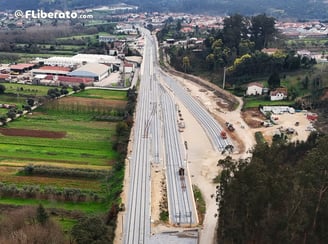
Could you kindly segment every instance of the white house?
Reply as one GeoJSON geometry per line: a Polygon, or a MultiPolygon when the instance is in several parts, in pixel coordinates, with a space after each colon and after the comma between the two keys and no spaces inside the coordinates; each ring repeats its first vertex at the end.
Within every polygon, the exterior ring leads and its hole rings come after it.
{"type": "Polygon", "coordinates": [[[270,92],[270,100],[273,101],[283,100],[287,98],[288,93],[287,92],[287,88],[276,88],[276,89],[270,92]]]}
{"type": "Polygon", "coordinates": [[[246,95],[262,95],[263,89],[263,85],[261,83],[255,82],[251,82],[253,83],[248,84],[247,91],[246,90],[246,95]]]}

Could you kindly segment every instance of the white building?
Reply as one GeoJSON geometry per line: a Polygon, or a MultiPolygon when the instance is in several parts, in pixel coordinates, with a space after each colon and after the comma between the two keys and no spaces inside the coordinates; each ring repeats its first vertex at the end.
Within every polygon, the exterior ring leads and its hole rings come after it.
{"type": "Polygon", "coordinates": [[[109,76],[110,71],[108,66],[104,64],[91,63],[87,63],[89,64],[84,65],[77,69],[67,74],[68,76],[79,77],[88,78],[92,78],[96,81],[100,81],[108,76],[109,76]]]}
{"type": "Polygon", "coordinates": [[[273,101],[283,100],[286,99],[288,94],[287,93],[287,88],[276,88],[276,89],[270,92],[270,100],[273,101]]]}
{"type": "Polygon", "coordinates": [[[107,55],[87,54],[77,54],[77,55],[70,57],[53,57],[46,59],[38,59],[35,61],[42,62],[46,65],[54,66],[71,67],[78,65],[81,65],[87,63],[95,63],[106,64],[112,66],[113,64],[120,65],[121,61],[121,60],[116,57],[107,55]]]}
{"type": "Polygon", "coordinates": [[[263,85],[261,83],[255,82],[251,82],[253,83],[248,84],[247,91],[246,90],[246,95],[262,95],[263,89],[263,85]]]}
{"type": "Polygon", "coordinates": [[[104,43],[112,42],[116,40],[116,37],[112,36],[99,36],[99,42],[106,42],[104,43]]]}

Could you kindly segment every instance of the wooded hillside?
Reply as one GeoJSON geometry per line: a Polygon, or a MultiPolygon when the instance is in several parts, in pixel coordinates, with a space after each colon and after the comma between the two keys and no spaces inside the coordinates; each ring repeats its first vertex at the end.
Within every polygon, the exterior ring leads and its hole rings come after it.
{"type": "Polygon", "coordinates": [[[235,162],[229,157],[224,160],[218,162],[223,168],[220,179],[217,198],[219,209],[219,226],[217,234],[218,243],[328,243],[328,158],[327,154],[328,148],[328,136],[311,135],[307,142],[286,144],[281,138],[276,138],[272,146],[265,144],[258,145],[255,149],[252,159],[235,162]]]}

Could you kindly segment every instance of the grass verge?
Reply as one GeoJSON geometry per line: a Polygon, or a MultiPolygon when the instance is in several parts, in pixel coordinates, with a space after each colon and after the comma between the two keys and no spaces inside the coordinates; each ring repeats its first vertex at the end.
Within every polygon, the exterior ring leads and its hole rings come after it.
{"type": "Polygon", "coordinates": [[[198,215],[199,223],[202,224],[204,219],[204,216],[206,212],[206,205],[205,200],[204,200],[201,192],[198,186],[194,185],[193,186],[193,190],[196,206],[197,211],[198,215]]]}

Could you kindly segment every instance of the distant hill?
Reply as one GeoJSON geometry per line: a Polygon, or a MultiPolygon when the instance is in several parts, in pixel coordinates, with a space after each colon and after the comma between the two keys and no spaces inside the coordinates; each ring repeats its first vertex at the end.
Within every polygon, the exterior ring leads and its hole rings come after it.
{"type": "MultiPolygon", "coordinates": [[[[204,1],[194,0],[126,0],[125,3],[139,6],[141,11],[160,11],[201,13],[218,14],[224,14],[239,13],[245,15],[250,15],[264,13],[279,18],[315,19],[328,20],[328,2],[325,0],[202,0],[204,1]]],[[[113,4],[123,2],[116,0],[95,0],[91,2],[90,0],[30,0],[26,1],[0,0],[0,8],[3,9],[13,9],[11,10],[22,9],[41,8],[49,10],[50,9],[64,9],[66,5],[70,9],[113,4]]]]}

